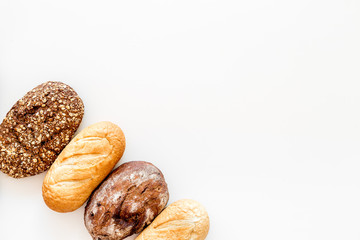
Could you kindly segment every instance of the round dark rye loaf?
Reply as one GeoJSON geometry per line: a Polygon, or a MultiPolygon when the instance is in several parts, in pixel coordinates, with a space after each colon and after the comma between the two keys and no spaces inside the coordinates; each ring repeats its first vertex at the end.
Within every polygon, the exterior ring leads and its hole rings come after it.
{"type": "Polygon", "coordinates": [[[85,208],[85,213],[84,217],[86,226],[93,239],[100,240],[118,240],[123,239],[133,234],[141,232],[146,226],[150,224],[153,220],[165,207],[169,199],[169,195],[166,182],[163,175],[160,170],[150,163],[141,161],[126,162],[112,172],[109,176],[93,193],[85,208]]]}
{"type": "Polygon", "coordinates": [[[84,106],[82,101],[74,90],[69,86],[60,82],[46,82],[36,87],[15,103],[0,125],[0,170],[12,177],[19,178],[35,175],[45,171],[48,169],[62,150],[70,141],[80,124],[84,113],[84,106]]]}

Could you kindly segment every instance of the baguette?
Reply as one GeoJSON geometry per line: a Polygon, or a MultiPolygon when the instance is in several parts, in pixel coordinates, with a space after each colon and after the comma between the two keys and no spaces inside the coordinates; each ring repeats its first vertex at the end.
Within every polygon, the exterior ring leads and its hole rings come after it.
{"type": "Polygon", "coordinates": [[[46,175],[43,183],[42,192],[43,198],[47,206],[51,209],[58,212],[70,212],[75,210],[82,206],[88,198],[92,192],[111,171],[122,156],[125,149],[125,138],[121,129],[116,125],[110,122],[99,122],[87,127],[83,130],[68,144],[55,161],[46,175]]]}
{"type": "Polygon", "coordinates": [[[135,240],[205,240],[209,230],[209,218],[205,208],[201,204],[194,200],[184,199],[175,202],[171,204],[159,215],[155,219],[135,240]]]}

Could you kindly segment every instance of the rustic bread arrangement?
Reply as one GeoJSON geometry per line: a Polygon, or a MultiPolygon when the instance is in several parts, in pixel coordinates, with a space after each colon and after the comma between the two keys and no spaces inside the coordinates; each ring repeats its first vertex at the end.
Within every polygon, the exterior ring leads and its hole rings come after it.
{"type": "Polygon", "coordinates": [[[85,225],[92,238],[98,240],[120,240],[132,235],[141,233],[135,240],[205,240],[209,230],[209,217],[204,207],[196,201],[187,199],[177,201],[166,207],[169,199],[169,191],[163,174],[158,168],[149,162],[141,161],[126,162],[122,164],[114,170],[115,165],[119,162],[125,150],[126,143],[123,131],[116,124],[109,122],[101,122],[88,126],[73,138],[82,120],[84,113],[84,106],[82,101],[75,91],[69,86],[60,82],[46,82],[34,88],[17,101],[7,114],[0,126],[0,170],[11,177],[20,178],[36,175],[49,169],[43,182],[42,192],[44,201],[49,208],[58,212],[70,212],[79,208],[87,201],[84,216],[85,225]]]}

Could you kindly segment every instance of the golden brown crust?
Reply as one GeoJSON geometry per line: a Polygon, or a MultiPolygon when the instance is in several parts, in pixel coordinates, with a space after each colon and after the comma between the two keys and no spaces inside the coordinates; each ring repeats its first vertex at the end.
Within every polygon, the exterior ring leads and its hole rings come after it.
{"type": "Polygon", "coordinates": [[[80,207],[87,199],[100,182],[108,175],[116,164],[120,159],[125,149],[125,138],[121,129],[116,125],[110,122],[99,122],[88,127],[81,131],[69,144],[61,153],[55,161],[48,172],[44,180],[42,190],[44,200],[48,207],[57,212],[68,212],[73,211],[80,207]]]}
{"type": "Polygon", "coordinates": [[[180,200],[171,204],[158,216],[154,220],[135,240],[204,240],[208,234],[209,228],[209,218],[205,208],[201,204],[194,200],[184,199],[185,200],[180,200]]]}

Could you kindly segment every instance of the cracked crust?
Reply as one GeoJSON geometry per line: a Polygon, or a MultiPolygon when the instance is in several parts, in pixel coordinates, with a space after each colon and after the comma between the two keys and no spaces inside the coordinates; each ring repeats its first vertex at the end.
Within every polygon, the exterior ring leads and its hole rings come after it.
{"type": "Polygon", "coordinates": [[[74,90],[69,86],[60,82],[46,82],[29,91],[26,95],[16,102],[0,125],[0,170],[12,177],[17,178],[32,176],[38,174],[47,170],[51,165],[62,150],[70,141],[80,124],[84,113],[84,106],[82,101],[74,90]]]}
{"type": "Polygon", "coordinates": [[[49,170],[45,177],[42,190],[43,194],[43,198],[48,207],[53,210],[59,212],[68,212],[73,211],[80,207],[87,200],[91,193],[111,171],[116,164],[120,159],[125,149],[125,138],[121,128],[110,122],[100,122],[89,126],[80,132],[66,147],[61,153],[49,170]]]}
{"type": "Polygon", "coordinates": [[[93,193],[85,208],[84,220],[87,228],[94,240],[118,240],[123,239],[133,234],[141,232],[164,208],[168,202],[169,196],[166,182],[163,175],[160,170],[150,163],[141,161],[126,162],[116,169],[93,193]]]}
{"type": "Polygon", "coordinates": [[[209,230],[209,217],[204,207],[196,201],[188,199],[182,199],[171,204],[158,216],[155,219],[135,240],[205,240],[209,230]]]}

